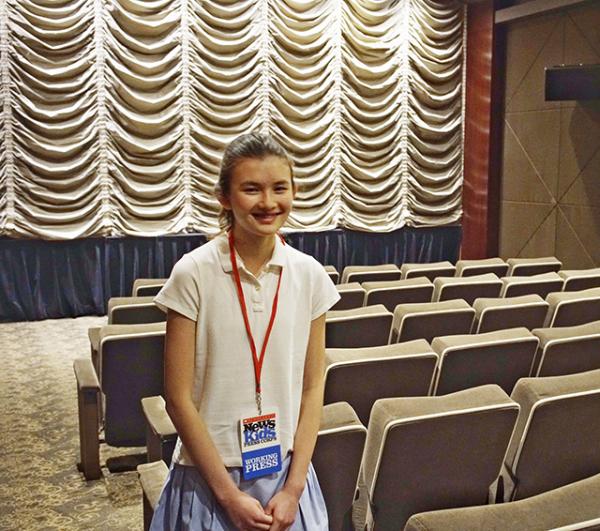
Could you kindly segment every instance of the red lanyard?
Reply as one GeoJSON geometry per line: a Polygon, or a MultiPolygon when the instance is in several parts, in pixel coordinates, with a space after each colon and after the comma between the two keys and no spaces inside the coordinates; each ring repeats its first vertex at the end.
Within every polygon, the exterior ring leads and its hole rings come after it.
{"type": "Polygon", "coordinates": [[[254,368],[256,391],[256,398],[259,414],[262,414],[261,393],[261,375],[264,358],[268,342],[277,312],[278,300],[282,274],[282,268],[280,271],[275,295],[273,301],[270,319],[264,339],[260,355],[258,357],[256,346],[250,326],[245,300],[240,278],[234,246],[234,239],[233,232],[231,229],[228,236],[229,240],[229,247],[234,279],[236,284],[238,297],[251,349],[254,368]]]}

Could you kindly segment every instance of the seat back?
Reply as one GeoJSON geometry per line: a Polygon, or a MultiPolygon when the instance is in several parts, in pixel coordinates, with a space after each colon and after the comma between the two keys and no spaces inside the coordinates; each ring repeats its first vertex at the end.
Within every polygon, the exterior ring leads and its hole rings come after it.
{"type": "Polygon", "coordinates": [[[545,299],[549,293],[561,291],[564,280],[556,273],[551,272],[537,275],[512,277],[508,276],[501,279],[504,284],[500,295],[505,298],[536,294],[545,299]]]}
{"type": "Polygon", "coordinates": [[[595,321],[581,326],[554,328],[542,328],[533,330],[533,334],[540,338],[540,360],[535,372],[535,376],[556,376],[600,369],[600,321],[595,321]]]}
{"type": "Polygon", "coordinates": [[[509,395],[512,391],[513,387],[520,378],[529,376],[539,340],[524,327],[481,334],[440,337],[433,340],[432,347],[440,357],[436,374],[436,380],[433,394],[442,395],[468,388],[488,384],[497,384],[509,395]]]}
{"type": "Polygon", "coordinates": [[[362,284],[365,291],[364,306],[382,304],[392,313],[398,304],[413,303],[422,303],[431,301],[431,299],[434,287],[430,280],[425,277],[418,277],[410,279],[404,280],[377,282],[366,282],[362,284]]]}
{"type": "Polygon", "coordinates": [[[136,332],[108,337],[101,340],[99,355],[101,359],[101,381],[102,391],[105,397],[105,439],[108,444],[115,446],[145,446],[145,420],[141,405],[141,399],[149,396],[162,395],[164,386],[163,367],[163,357],[165,330],[155,332],[136,332]]]}
{"type": "Polygon", "coordinates": [[[325,265],[324,268],[327,273],[334,284],[337,284],[339,281],[339,277],[340,277],[339,273],[335,267],[331,265],[325,265]]]}
{"type": "Polygon", "coordinates": [[[326,348],[358,348],[384,345],[388,343],[393,315],[382,305],[378,305],[354,309],[327,312],[326,321],[326,348]]]}
{"type": "Polygon", "coordinates": [[[470,305],[478,298],[485,298],[498,297],[503,286],[502,282],[497,276],[492,273],[487,274],[468,277],[439,277],[434,280],[434,287],[435,285],[432,301],[440,301],[458,299],[463,299],[470,305]]]}
{"type": "Polygon", "coordinates": [[[557,531],[567,531],[600,529],[600,474],[533,497],[509,503],[487,505],[479,507],[462,508],[428,512],[415,515],[410,518],[404,531],[437,531],[494,530],[529,531],[533,529],[557,531]]]}
{"type": "Polygon", "coordinates": [[[114,297],[108,300],[108,324],[136,324],[153,323],[166,321],[166,313],[159,309],[153,302],[153,297],[114,297]]]}
{"type": "Polygon", "coordinates": [[[521,406],[518,422],[506,455],[506,464],[515,485],[511,492],[507,490],[505,500],[524,499],[600,473],[600,396],[600,370],[570,375],[541,378],[523,378],[515,386],[512,396],[521,406]]]}
{"type": "Polygon", "coordinates": [[[507,260],[508,266],[509,264],[508,276],[530,276],[559,271],[562,266],[562,262],[552,255],[547,257],[531,258],[511,258],[507,260]]]}
{"type": "Polygon", "coordinates": [[[341,298],[331,309],[334,310],[343,310],[362,307],[364,301],[365,291],[361,285],[357,282],[353,282],[351,283],[335,285],[341,298]]]}
{"type": "Polygon", "coordinates": [[[417,340],[406,343],[359,349],[326,349],[326,365],[324,403],[346,401],[353,407],[362,423],[367,425],[372,407],[375,401],[381,398],[408,396],[426,396],[429,392],[438,357],[425,340],[417,340]]]}
{"type": "Polygon", "coordinates": [[[320,427],[312,459],[312,463],[315,469],[327,508],[330,529],[340,530],[346,528],[351,518],[351,512],[367,431],[365,427],[360,422],[356,414],[347,403],[341,402],[324,406],[320,427]]]}
{"type": "Polygon", "coordinates": [[[406,279],[418,277],[425,277],[433,282],[438,277],[447,277],[454,276],[456,269],[454,265],[447,261],[441,261],[443,262],[425,263],[405,263],[401,265],[401,278],[406,279]]]}
{"type": "Polygon", "coordinates": [[[383,281],[390,281],[400,279],[400,269],[394,264],[383,264],[379,265],[348,266],[343,269],[342,276],[342,282],[346,283],[355,282],[364,283],[362,282],[383,281]]]}
{"type": "Polygon", "coordinates": [[[600,320],[600,288],[591,288],[593,289],[575,292],[551,293],[546,299],[550,306],[545,323],[546,327],[566,327],[584,324],[593,321],[600,320]]]}
{"type": "Polygon", "coordinates": [[[509,265],[500,258],[488,258],[490,259],[472,260],[459,260],[456,264],[456,271],[455,275],[458,277],[466,277],[492,273],[499,277],[507,275],[509,265]]]}
{"type": "Polygon", "coordinates": [[[369,495],[374,522],[373,530],[402,529],[409,518],[416,513],[428,510],[486,504],[489,486],[497,475],[517,416],[518,407],[498,386],[484,386],[440,397],[396,398],[380,400],[374,405],[368,432],[363,463],[364,476],[369,495]]]}
{"type": "Polygon", "coordinates": [[[580,291],[600,287],[600,268],[592,268],[594,269],[580,270],[564,270],[557,272],[564,280],[563,291],[580,291]]]}
{"type": "Polygon", "coordinates": [[[521,297],[513,297],[508,299],[496,298],[482,298],[475,300],[473,304],[476,314],[475,333],[484,333],[504,329],[519,327],[524,327],[530,330],[543,326],[549,304],[538,295],[526,295],[521,297]]]}
{"type": "Polygon", "coordinates": [[[464,300],[453,300],[434,303],[416,304],[406,304],[398,305],[394,313],[394,323],[392,327],[391,343],[409,341],[417,339],[424,339],[430,342],[436,337],[441,336],[459,334],[466,334],[470,332],[475,312],[464,300]]]}
{"type": "Polygon", "coordinates": [[[132,297],[142,297],[146,296],[151,297],[155,296],[162,288],[168,279],[164,278],[158,278],[154,279],[150,278],[142,278],[134,280],[132,292],[132,297]]]}

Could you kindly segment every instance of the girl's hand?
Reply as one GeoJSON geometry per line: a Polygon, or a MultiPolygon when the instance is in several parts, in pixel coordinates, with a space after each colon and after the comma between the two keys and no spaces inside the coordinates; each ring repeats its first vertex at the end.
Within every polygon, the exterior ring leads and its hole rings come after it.
{"type": "Polygon", "coordinates": [[[268,531],[271,527],[273,520],[273,516],[266,514],[258,500],[240,491],[238,491],[234,497],[222,504],[231,520],[240,531],[268,531]]]}
{"type": "Polygon", "coordinates": [[[288,492],[284,489],[280,491],[270,500],[265,509],[266,515],[272,515],[272,524],[269,531],[282,531],[287,529],[294,523],[299,507],[299,501],[297,497],[288,492]]]}

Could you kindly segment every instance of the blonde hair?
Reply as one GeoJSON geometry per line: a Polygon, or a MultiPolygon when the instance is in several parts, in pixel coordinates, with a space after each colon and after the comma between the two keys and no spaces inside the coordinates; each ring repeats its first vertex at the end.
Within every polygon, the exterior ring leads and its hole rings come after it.
{"type": "MultiPolygon", "coordinates": [[[[269,156],[273,156],[281,158],[285,160],[289,166],[291,176],[292,186],[294,186],[293,169],[293,165],[289,156],[283,147],[272,137],[268,135],[260,133],[250,133],[239,136],[229,143],[224,152],[221,164],[218,181],[215,187],[215,194],[219,197],[229,197],[231,189],[231,180],[233,171],[238,163],[244,159],[263,159],[269,156]]],[[[219,214],[219,224],[223,230],[227,230],[231,228],[233,224],[233,216],[232,212],[221,207],[219,214]]]]}

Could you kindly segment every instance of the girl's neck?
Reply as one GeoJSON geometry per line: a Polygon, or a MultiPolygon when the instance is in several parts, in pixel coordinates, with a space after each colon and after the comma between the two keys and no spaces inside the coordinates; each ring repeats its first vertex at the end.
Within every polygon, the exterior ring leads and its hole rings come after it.
{"type": "Polygon", "coordinates": [[[256,276],[260,271],[264,265],[272,256],[274,249],[276,235],[260,236],[239,231],[234,225],[233,230],[235,248],[242,259],[246,268],[256,276]]]}

